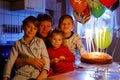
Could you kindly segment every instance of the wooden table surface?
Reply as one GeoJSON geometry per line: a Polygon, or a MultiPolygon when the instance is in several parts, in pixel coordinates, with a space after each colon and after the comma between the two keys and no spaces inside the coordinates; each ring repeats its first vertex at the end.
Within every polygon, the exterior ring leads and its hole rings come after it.
{"type": "Polygon", "coordinates": [[[120,65],[116,63],[111,63],[113,64],[101,65],[96,65],[84,64],[80,64],[78,69],[75,70],[70,72],[59,75],[54,76],[50,77],[49,77],[43,80],[120,80],[120,65]]]}

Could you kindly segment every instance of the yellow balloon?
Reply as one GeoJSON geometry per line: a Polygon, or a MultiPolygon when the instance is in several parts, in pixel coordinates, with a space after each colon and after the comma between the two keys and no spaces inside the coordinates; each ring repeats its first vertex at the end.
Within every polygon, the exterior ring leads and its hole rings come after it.
{"type": "Polygon", "coordinates": [[[102,28],[100,29],[95,32],[94,41],[97,47],[97,48],[104,49],[108,48],[111,43],[112,39],[111,33],[108,28],[102,28]]]}

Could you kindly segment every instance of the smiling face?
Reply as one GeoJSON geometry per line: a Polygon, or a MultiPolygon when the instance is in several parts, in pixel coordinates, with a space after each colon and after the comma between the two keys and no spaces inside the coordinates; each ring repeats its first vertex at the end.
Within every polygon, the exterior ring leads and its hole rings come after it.
{"type": "Polygon", "coordinates": [[[46,38],[51,30],[52,26],[52,23],[51,22],[46,20],[47,21],[42,21],[40,24],[39,29],[38,27],[38,32],[42,38],[46,38]]]}
{"type": "Polygon", "coordinates": [[[53,48],[58,48],[62,45],[63,39],[63,35],[61,31],[57,30],[53,30],[50,35],[49,38],[49,39],[51,43],[53,48]]]}
{"type": "Polygon", "coordinates": [[[39,23],[38,31],[36,35],[38,37],[43,38],[41,39],[46,40],[48,38],[50,31],[51,33],[52,25],[52,17],[47,14],[39,14],[37,17],[38,20],[40,24],[39,23]]]}
{"type": "Polygon", "coordinates": [[[65,18],[62,22],[60,26],[61,29],[64,34],[70,33],[71,31],[74,27],[74,26],[71,19],[69,18],[65,18]]]}
{"type": "Polygon", "coordinates": [[[72,34],[72,32],[71,32],[74,28],[74,22],[72,16],[68,15],[64,15],[60,17],[62,18],[59,19],[59,26],[58,26],[61,30],[62,31],[65,38],[67,38],[71,36],[72,34]]]}
{"type": "Polygon", "coordinates": [[[22,28],[24,31],[24,38],[28,38],[31,39],[35,36],[38,29],[38,25],[39,25],[37,18],[36,18],[33,16],[29,16],[23,20],[22,28]]]}
{"type": "Polygon", "coordinates": [[[54,48],[59,48],[61,46],[62,42],[62,36],[59,34],[53,34],[52,38],[51,39],[51,43],[54,48]]]}
{"type": "Polygon", "coordinates": [[[26,24],[24,28],[23,27],[24,33],[24,37],[26,37],[33,38],[35,35],[38,29],[32,22],[28,22],[27,26],[26,24]]]}

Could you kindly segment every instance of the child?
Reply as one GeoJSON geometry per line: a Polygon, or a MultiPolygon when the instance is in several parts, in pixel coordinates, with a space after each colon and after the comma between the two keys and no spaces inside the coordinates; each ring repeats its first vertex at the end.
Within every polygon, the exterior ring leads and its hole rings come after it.
{"type": "Polygon", "coordinates": [[[23,22],[22,29],[24,30],[24,34],[23,38],[20,38],[22,39],[16,41],[12,48],[10,55],[10,56],[7,63],[6,63],[3,75],[3,80],[8,80],[10,77],[11,71],[16,59],[16,58],[20,57],[18,58],[43,58],[46,63],[44,67],[40,69],[36,69],[36,68],[29,64],[27,64],[24,66],[22,66],[18,68],[15,76],[12,80],[28,80],[33,79],[40,80],[46,76],[49,69],[49,64],[50,62],[46,47],[45,46],[45,45],[42,39],[35,37],[35,35],[38,29],[38,21],[35,17],[31,16],[27,17],[23,22]]]}
{"type": "Polygon", "coordinates": [[[62,31],[65,38],[63,44],[69,48],[74,55],[76,55],[76,50],[78,49],[81,54],[83,53],[87,53],[86,52],[82,43],[81,37],[77,34],[71,31],[74,29],[74,23],[73,18],[69,15],[64,15],[60,17],[62,18],[59,19],[59,27],[61,31],[62,31]]]}
{"type": "Polygon", "coordinates": [[[51,64],[50,62],[51,66],[51,69],[49,75],[50,76],[51,76],[64,73],[66,72],[73,71],[74,70],[74,66],[73,63],[75,59],[74,54],[73,56],[73,52],[72,54],[71,51],[66,47],[62,45],[63,37],[62,32],[58,30],[54,30],[50,35],[50,40],[52,47],[47,49],[49,50],[48,51],[50,60],[51,64]]]}

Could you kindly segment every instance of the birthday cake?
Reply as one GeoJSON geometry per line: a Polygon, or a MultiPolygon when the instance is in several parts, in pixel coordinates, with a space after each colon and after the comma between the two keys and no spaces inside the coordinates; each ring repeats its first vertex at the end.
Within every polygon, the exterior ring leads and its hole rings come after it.
{"type": "Polygon", "coordinates": [[[89,52],[91,53],[81,54],[81,62],[92,64],[108,64],[112,63],[112,58],[109,54],[101,52],[89,52]]]}

